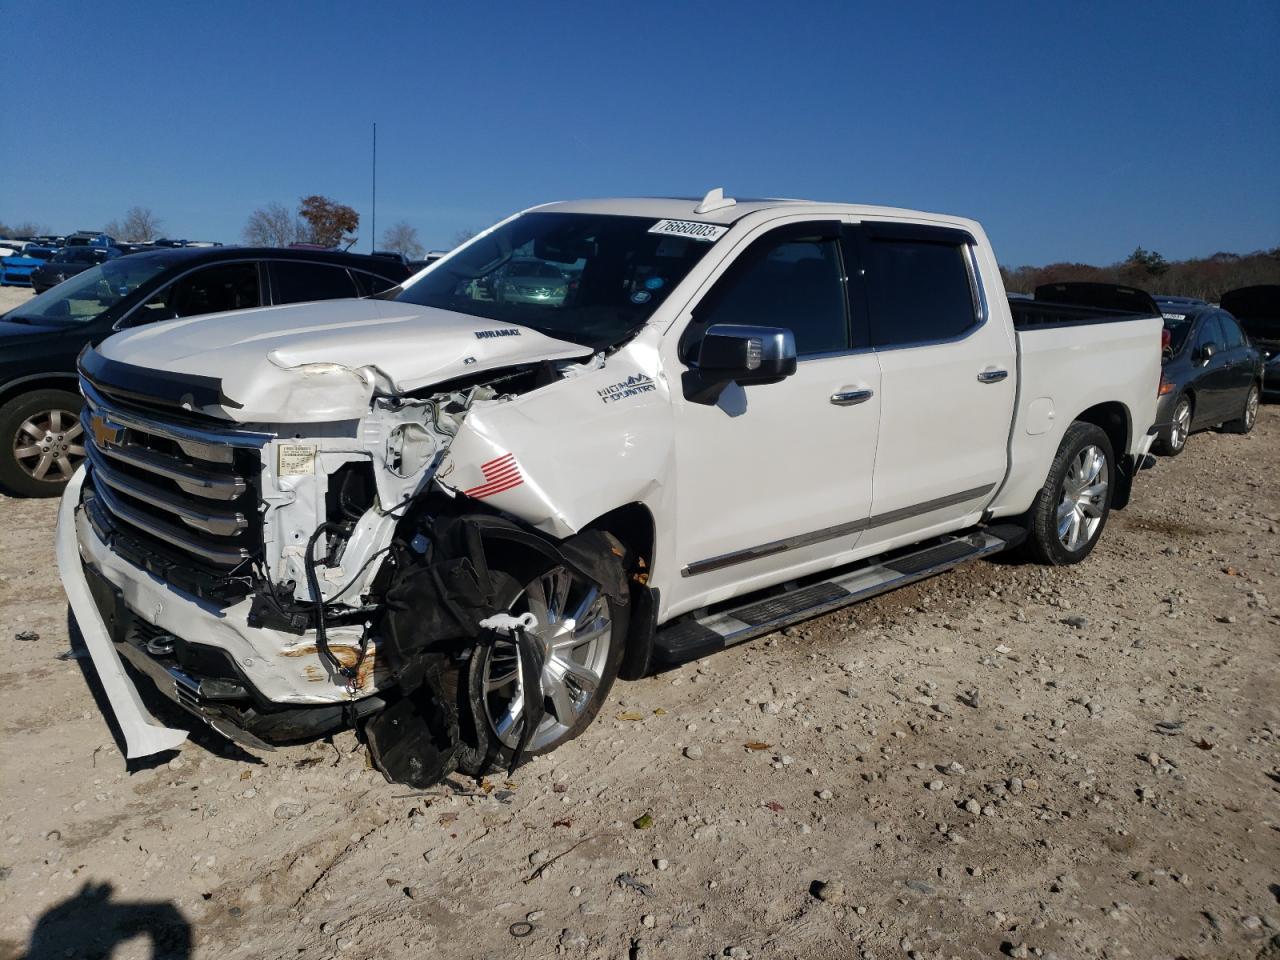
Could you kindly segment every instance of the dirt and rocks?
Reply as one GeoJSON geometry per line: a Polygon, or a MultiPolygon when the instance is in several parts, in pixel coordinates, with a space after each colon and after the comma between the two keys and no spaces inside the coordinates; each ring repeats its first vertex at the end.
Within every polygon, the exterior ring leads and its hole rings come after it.
{"type": "Polygon", "coordinates": [[[89,662],[69,657],[64,604],[52,557],[53,502],[0,501],[0,729],[0,957],[149,957],[247,958],[562,957],[634,958],[1280,957],[1280,408],[1270,406],[1252,436],[1196,435],[1185,454],[1143,474],[1133,507],[1113,517],[1099,549],[1082,567],[1047,569],[1008,562],[984,562],[658,677],[620,685],[593,728],[556,754],[479,784],[458,778],[423,794],[383,782],[352,735],[252,757],[199,730],[180,753],[127,766],[91,694],[89,662]]]}

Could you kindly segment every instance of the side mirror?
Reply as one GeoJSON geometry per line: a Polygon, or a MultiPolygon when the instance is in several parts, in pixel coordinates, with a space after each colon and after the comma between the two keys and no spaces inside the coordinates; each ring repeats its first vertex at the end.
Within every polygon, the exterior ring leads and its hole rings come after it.
{"type": "Polygon", "coordinates": [[[1207,342],[1201,346],[1199,353],[1199,359],[1202,365],[1208,364],[1212,358],[1218,351],[1217,345],[1212,342],[1207,342]]]}
{"type": "Polygon", "coordinates": [[[692,401],[710,405],[716,402],[724,388],[732,381],[744,386],[779,382],[796,371],[797,359],[794,335],[787,328],[723,324],[717,324],[709,327],[703,334],[696,363],[684,377],[685,396],[692,401]]]}

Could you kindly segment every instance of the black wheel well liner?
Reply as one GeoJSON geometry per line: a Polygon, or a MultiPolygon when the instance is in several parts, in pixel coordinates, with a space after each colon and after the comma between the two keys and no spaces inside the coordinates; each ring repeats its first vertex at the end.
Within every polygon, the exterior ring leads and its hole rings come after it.
{"type": "Polygon", "coordinates": [[[1112,509],[1123,509],[1129,503],[1133,479],[1137,466],[1128,452],[1132,428],[1131,417],[1128,408],[1120,401],[1107,401],[1088,408],[1077,415],[1073,421],[1092,424],[1100,428],[1107,436],[1114,454],[1118,476],[1112,495],[1112,509]]]}
{"type": "Polygon", "coordinates": [[[590,522],[585,529],[605,531],[616,537],[626,549],[625,562],[631,601],[631,613],[624,657],[618,674],[623,680],[639,679],[647,674],[656,626],[658,591],[647,584],[652,568],[656,537],[656,523],[648,507],[638,502],[632,502],[614,509],[590,522]]]}

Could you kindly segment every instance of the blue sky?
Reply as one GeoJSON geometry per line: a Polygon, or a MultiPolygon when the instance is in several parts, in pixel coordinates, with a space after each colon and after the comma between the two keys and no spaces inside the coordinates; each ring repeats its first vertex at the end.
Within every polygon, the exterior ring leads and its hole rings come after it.
{"type": "Polygon", "coordinates": [[[252,209],[317,191],[351,204],[363,215],[359,249],[369,249],[370,123],[379,123],[378,230],[405,218],[431,248],[531,203],[586,196],[699,194],[719,184],[738,196],[794,196],[909,206],[973,216],[983,222],[1006,265],[1071,259],[1109,263],[1141,244],[1175,258],[1280,245],[1280,4],[1268,2],[1003,4],[959,3],[403,3],[157,3],[0,0],[6,107],[0,115],[0,221],[36,220],[60,231],[100,226],[137,203],[155,210],[169,235],[236,241],[252,209]]]}

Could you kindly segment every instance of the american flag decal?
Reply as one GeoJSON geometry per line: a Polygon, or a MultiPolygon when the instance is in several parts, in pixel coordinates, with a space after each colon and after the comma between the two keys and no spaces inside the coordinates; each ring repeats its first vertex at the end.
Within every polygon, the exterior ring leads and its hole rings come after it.
{"type": "Polygon", "coordinates": [[[481,464],[481,470],[484,476],[484,483],[463,491],[465,495],[473,498],[482,499],[518,486],[524,482],[513,454],[509,454],[481,464]]]}

